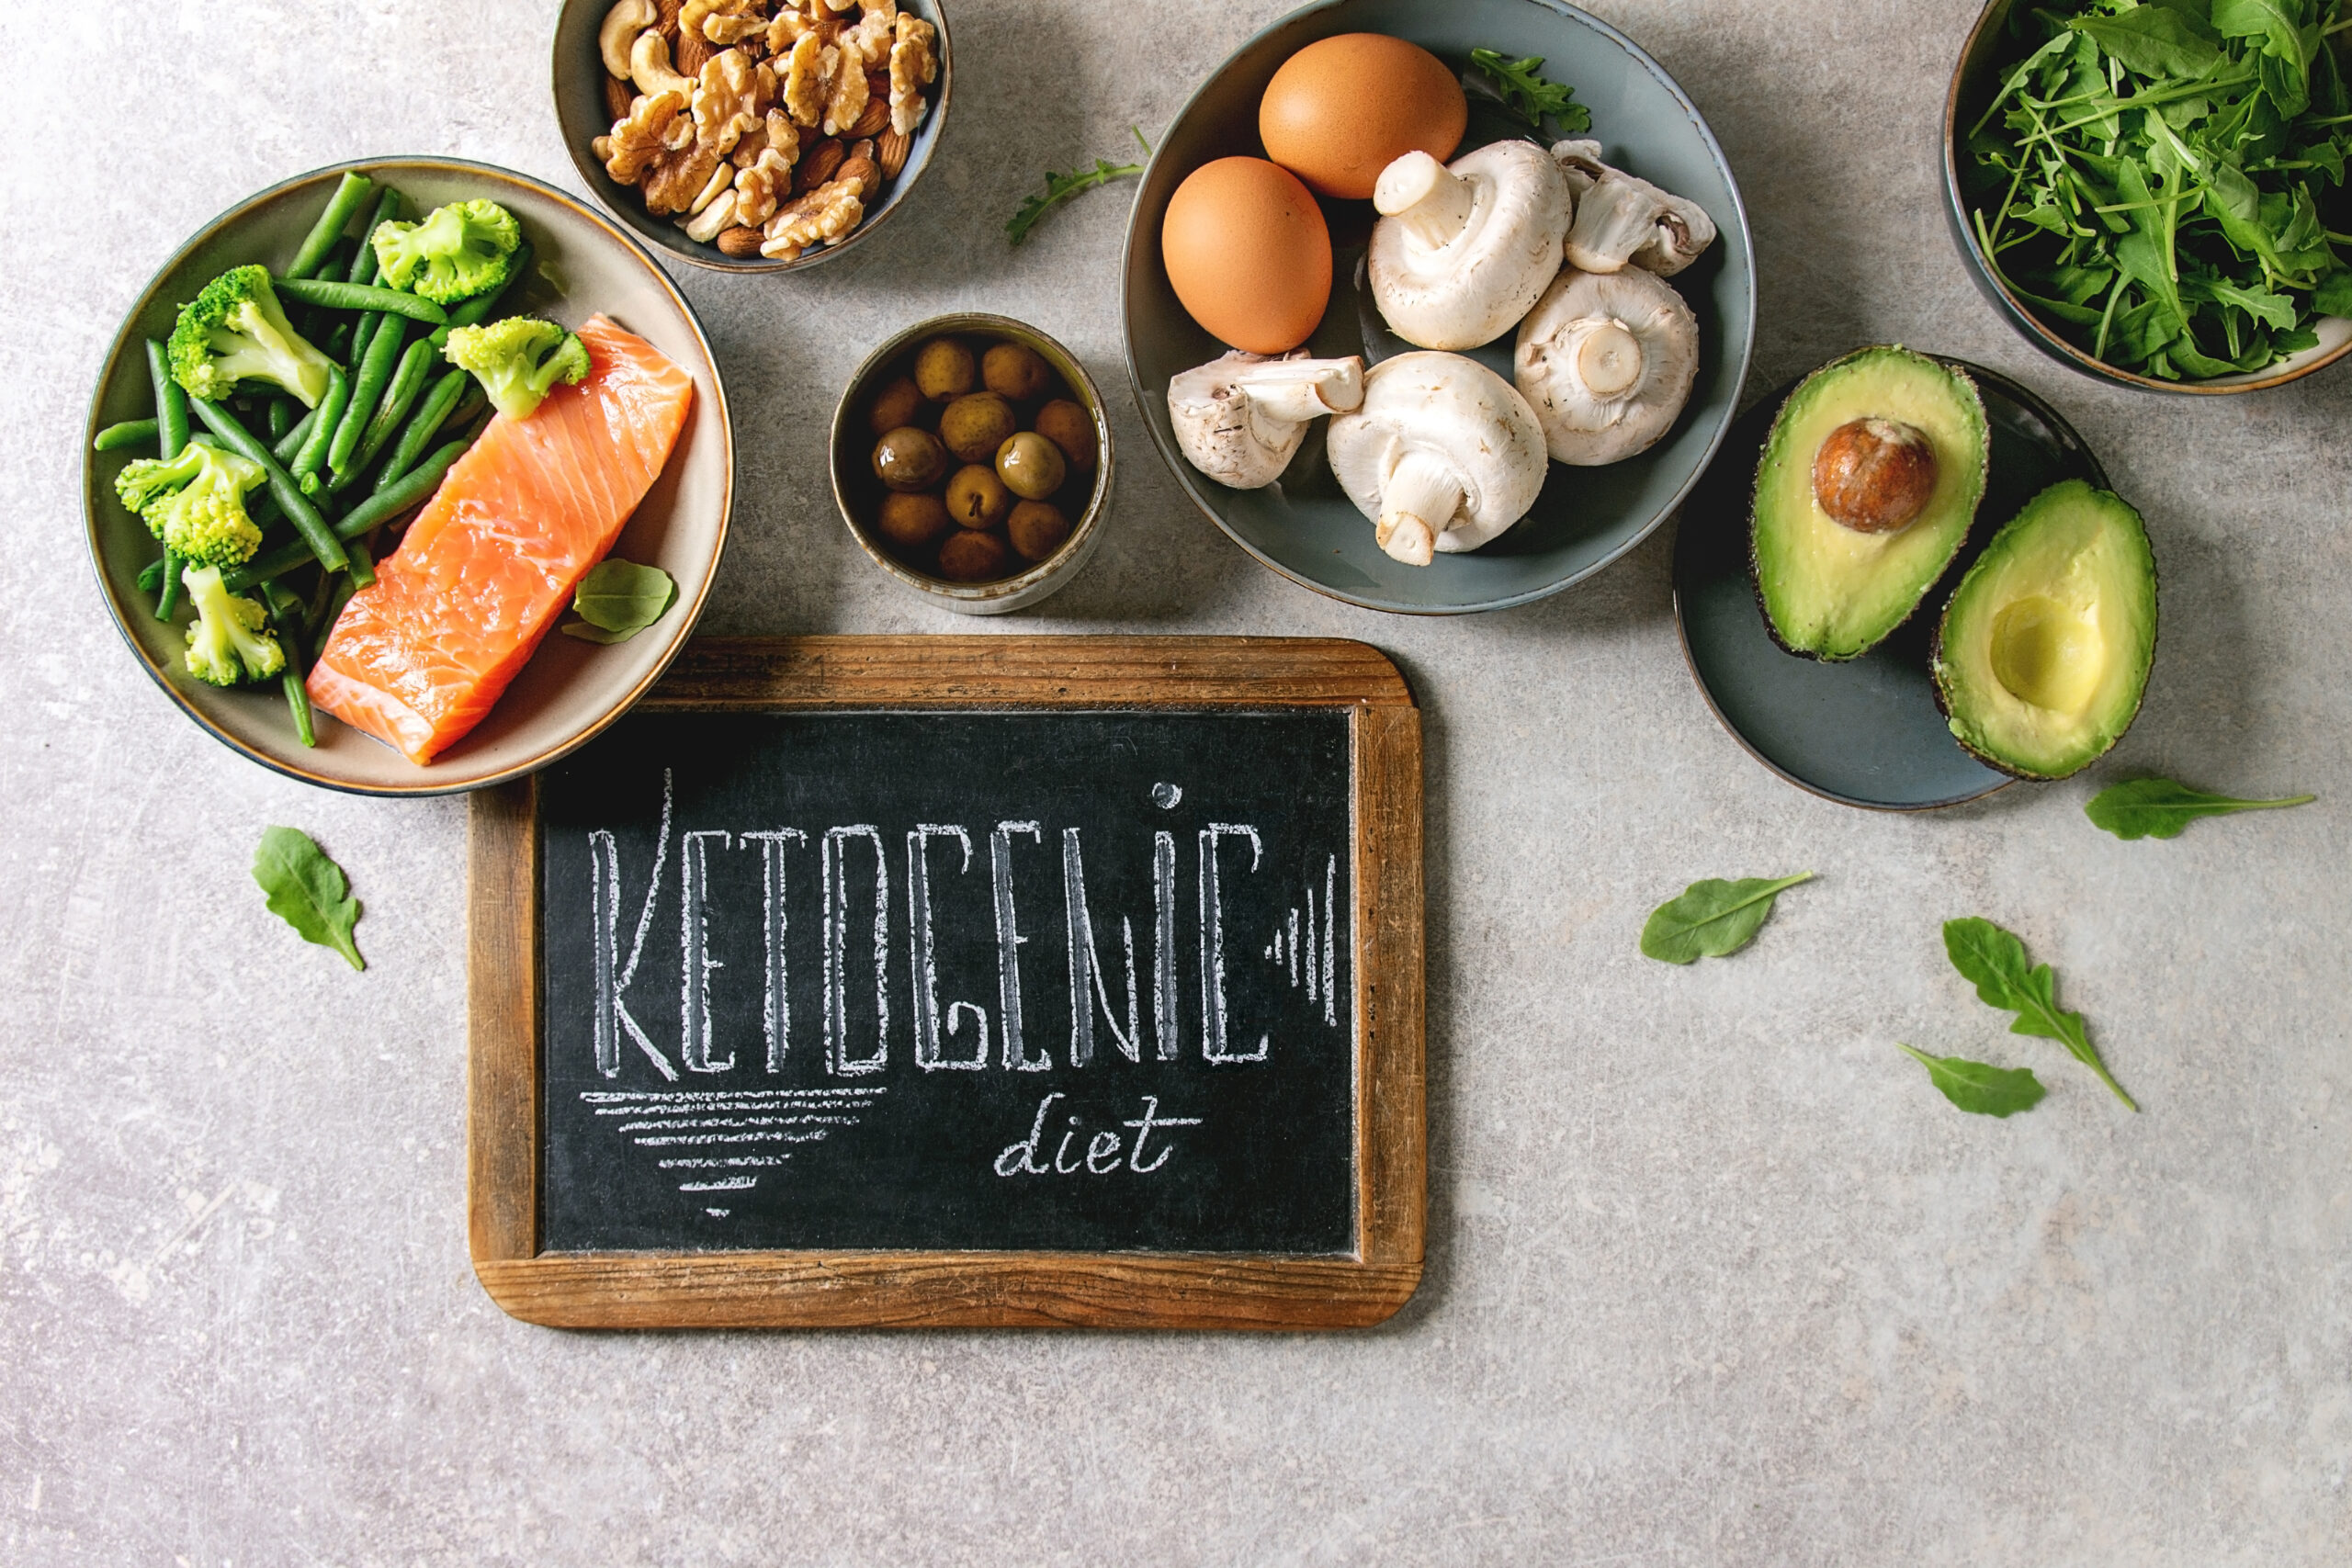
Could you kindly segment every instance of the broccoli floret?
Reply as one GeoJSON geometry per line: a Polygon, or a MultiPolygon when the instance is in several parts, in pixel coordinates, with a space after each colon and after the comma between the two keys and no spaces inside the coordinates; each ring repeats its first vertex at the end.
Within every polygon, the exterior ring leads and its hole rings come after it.
{"type": "Polygon", "coordinates": [[[190,676],[215,685],[231,686],[280,673],[286,665],[283,649],[266,627],[266,608],[255,600],[228,592],[218,566],[184,570],[182,581],[198,617],[187,629],[185,666],[190,676]]]}
{"type": "Polygon", "coordinates": [[[232,566],[249,560],[259,548],[264,531],[249,517],[243,497],[266,480],[265,469],[242,456],[192,440],[176,459],[137,459],[125,466],[115,483],[124,505],[141,517],[168,549],[198,566],[232,566]]]}
{"type": "Polygon", "coordinates": [[[277,299],[266,269],[257,265],[238,267],[213,279],[179,313],[167,350],[173,378],[193,397],[212,402],[226,399],[241,380],[261,381],[277,386],[314,409],[329,384],[330,360],[293,330],[277,299]]]}
{"type": "Polygon", "coordinates": [[[577,336],[554,323],[531,317],[513,317],[487,325],[452,330],[445,350],[447,360],[475,376],[498,412],[514,420],[528,419],[558,380],[575,385],[587,374],[592,362],[584,344],[577,336]]]}
{"type": "Polygon", "coordinates": [[[415,225],[392,220],[378,225],[369,239],[389,286],[444,305],[457,303],[504,284],[521,242],[520,227],[512,214],[494,201],[476,199],[442,206],[415,225]]]}

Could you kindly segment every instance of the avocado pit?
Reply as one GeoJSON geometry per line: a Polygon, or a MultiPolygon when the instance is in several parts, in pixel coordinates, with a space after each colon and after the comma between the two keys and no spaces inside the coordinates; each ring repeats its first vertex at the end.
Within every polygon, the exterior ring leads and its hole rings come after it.
{"type": "Polygon", "coordinates": [[[1931,441],[1920,428],[1899,421],[1873,417],[1852,420],[1835,429],[1819,446],[1813,465],[1813,486],[1818,504],[1831,519],[1846,528],[1867,535],[1901,531],[1919,516],[1934,494],[1938,467],[1931,441]]]}

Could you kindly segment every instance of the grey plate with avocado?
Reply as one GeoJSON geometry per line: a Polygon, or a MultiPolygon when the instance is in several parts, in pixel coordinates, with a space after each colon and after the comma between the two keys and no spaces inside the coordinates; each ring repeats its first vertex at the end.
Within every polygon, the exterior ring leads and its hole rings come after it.
{"type": "Polygon", "coordinates": [[[1867,654],[1845,663],[1820,662],[1786,652],[1772,640],[1748,569],[1750,505],[1756,468],[1772,421],[1796,383],[1784,386],[1741,414],[1728,434],[1720,455],[1682,511],[1674,567],[1676,605],[1685,653],[1702,694],[1731,734],[1763,764],[1799,787],[1846,805],[1888,810],[1929,809],[1979,798],[2011,781],[1962,750],[1938,707],[1928,665],[1934,629],[1954,586],[1999,527],[2047,486],[2075,477],[2104,489],[2109,482],[2097,458],[2064,418],[2032,392],[1995,372],[1962,360],[1944,359],[1973,378],[1982,396],[1990,433],[1989,477],[1976,519],[1957,556],[1909,619],[1867,654]]]}

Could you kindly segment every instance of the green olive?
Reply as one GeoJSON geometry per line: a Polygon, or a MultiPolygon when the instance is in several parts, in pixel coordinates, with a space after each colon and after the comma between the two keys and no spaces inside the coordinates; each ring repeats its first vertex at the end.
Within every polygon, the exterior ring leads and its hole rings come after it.
{"type": "Polygon", "coordinates": [[[927,492],[892,492],[884,495],[876,515],[876,531],[889,542],[904,549],[919,549],[932,543],[954,525],[947,510],[940,497],[927,492]]]}
{"type": "Polygon", "coordinates": [[[879,436],[899,427],[916,424],[923,409],[924,398],[910,377],[901,376],[889,382],[876,398],[869,413],[869,425],[873,434],[879,436]]]}
{"type": "Polygon", "coordinates": [[[1052,374],[1040,355],[1024,344],[1001,341],[988,349],[982,360],[981,374],[985,388],[1015,402],[1041,396],[1052,374]]]}
{"type": "Polygon", "coordinates": [[[939,547],[939,575],[952,581],[978,582],[998,580],[1006,574],[1011,554],[1003,537],[995,533],[970,529],[957,529],[939,547]]]}
{"type": "Polygon", "coordinates": [[[1007,531],[1012,548],[1027,561],[1042,561],[1057,551],[1071,535],[1071,523],[1059,508],[1047,502],[1023,500],[1012,507],[1007,521],[1007,531]]]}
{"type": "Polygon", "coordinates": [[[967,394],[950,402],[941,413],[939,430],[941,440],[956,457],[965,463],[984,463],[1018,428],[1012,407],[1003,398],[990,391],[967,394]]]}
{"type": "Polygon", "coordinates": [[[1012,505],[1012,497],[993,468],[978,463],[964,467],[949,479],[945,494],[945,509],[956,523],[967,529],[989,529],[1001,522],[1012,505]]]}
{"type": "Polygon", "coordinates": [[[1029,500],[1045,500],[1059,489],[1067,474],[1067,462],[1059,447],[1046,437],[1031,431],[1012,434],[998,448],[995,462],[997,471],[1012,493],[1029,500]]]}
{"type": "Polygon", "coordinates": [[[924,430],[904,425],[887,433],[876,446],[872,461],[875,474],[893,491],[914,491],[927,489],[938,479],[946,468],[947,455],[939,439],[924,430]]]}
{"type": "Polygon", "coordinates": [[[972,391],[976,379],[975,358],[967,346],[956,339],[944,337],[928,341],[915,356],[914,379],[922,395],[935,401],[945,402],[972,391]]]}
{"type": "Polygon", "coordinates": [[[1081,474],[1091,473],[1097,459],[1096,431],[1091,418],[1080,405],[1069,400],[1055,400],[1040,407],[1034,423],[1036,432],[1053,442],[1063,453],[1072,472],[1081,474]]]}

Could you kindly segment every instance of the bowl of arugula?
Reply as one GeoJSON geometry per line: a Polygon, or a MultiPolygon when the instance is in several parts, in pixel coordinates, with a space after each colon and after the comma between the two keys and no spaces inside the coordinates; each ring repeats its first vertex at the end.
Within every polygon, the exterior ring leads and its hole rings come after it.
{"type": "Polygon", "coordinates": [[[2110,383],[2167,392],[2221,394],[2275,387],[2333,364],[2352,350],[2352,201],[2343,184],[2352,152],[2352,73],[2341,50],[2352,16],[2347,0],[2163,0],[2117,8],[2112,0],[2066,0],[2033,7],[1990,0],[1970,36],[1946,100],[1944,138],[1947,219],[1984,294],[2030,341],[2055,360],[2110,383]]]}

